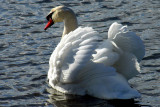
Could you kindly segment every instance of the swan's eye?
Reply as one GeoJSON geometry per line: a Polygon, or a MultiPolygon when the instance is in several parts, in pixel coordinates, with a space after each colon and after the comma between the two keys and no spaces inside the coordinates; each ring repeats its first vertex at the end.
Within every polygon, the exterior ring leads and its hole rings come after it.
{"type": "Polygon", "coordinates": [[[46,18],[48,20],[49,22],[49,19],[53,16],[51,15],[55,12],[51,12],[46,18]]]}

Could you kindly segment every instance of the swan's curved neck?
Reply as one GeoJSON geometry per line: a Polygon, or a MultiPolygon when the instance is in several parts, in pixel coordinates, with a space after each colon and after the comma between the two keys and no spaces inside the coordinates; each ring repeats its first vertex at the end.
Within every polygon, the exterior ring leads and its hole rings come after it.
{"type": "Polygon", "coordinates": [[[72,11],[71,13],[67,15],[64,19],[64,28],[62,37],[70,32],[75,30],[78,26],[78,24],[76,16],[72,11]]]}

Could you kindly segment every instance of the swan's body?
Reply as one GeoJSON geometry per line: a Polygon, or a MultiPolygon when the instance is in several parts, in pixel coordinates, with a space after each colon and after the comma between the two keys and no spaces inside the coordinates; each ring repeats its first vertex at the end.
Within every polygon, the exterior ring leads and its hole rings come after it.
{"type": "MultiPolygon", "coordinates": [[[[60,42],[55,49],[51,56],[49,61],[50,67],[48,73],[49,84],[55,89],[63,93],[81,95],[87,94],[98,98],[107,99],[129,99],[138,97],[141,95],[137,91],[131,88],[128,83],[127,80],[138,74],[140,70],[139,66],[139,62],[140,62],[144,55],[144,46],[140,38],[135,33],[128,31],[127,26],[123,26],[117,23],[113,23],[109,29],[108,34],[108,39],[102,42],[98,42],[99,38],[98,37],[99,33],[98,33],[89,27],[83,27],[85,28],[79,27],[77,29],[77,22],[74,13],[68,8],[60,6],[62,7],[57,7],[51,10],[50,14],[54,11],[59,10],[63,11],[64,14],[69,11],[71,11],[69,17],[70,19],[73,18],[75,19],[67,25],[65,21],[66,15],[60,20],[63,20],[65,24],[63,36],[60,42]],[[68,28],[73,25],[74,28],[68,28]]],[[[54,12],[54,15],[52,15],[52,19],[54,22],[58,22],[54,12]]]]}

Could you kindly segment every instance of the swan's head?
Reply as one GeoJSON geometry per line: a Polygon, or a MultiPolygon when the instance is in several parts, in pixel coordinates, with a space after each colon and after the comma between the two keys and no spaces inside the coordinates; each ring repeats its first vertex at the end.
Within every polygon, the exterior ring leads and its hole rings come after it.
{"type": "Polygon", "coordinates": [[[46,30],[55,23],[58,22],[63,22],[65,19],[66,18],[72,15],[69,14],[74,14],[74,12],[70,9],[64,6],[57,6],[59,7],[52,8],[50,12],[49,13],[46,18],[48,21],[48,22],[45,28],[43,29],[46,30]]]}

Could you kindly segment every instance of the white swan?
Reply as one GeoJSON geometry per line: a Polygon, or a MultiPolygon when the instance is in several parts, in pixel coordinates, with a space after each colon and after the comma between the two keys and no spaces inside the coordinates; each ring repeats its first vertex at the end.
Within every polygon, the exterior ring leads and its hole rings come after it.
{"type": "Polygon", "coordinates": [[[48,73],[49,84],[55,89],[63,93],[81,95],[87,94],[98,98],[105,99],[129,99],[133,98],[140,97],[140,94],[135,90],[130,87],[127,80],[138,74],[140,70],[139,63],[144,56],[145,52],[143,43],[139,37],[135,33],[128,31],[127,26],[123,26],[115,22],[110,27],[108,33],[108,39],[102,42],[98,42],[99,38],[99,33],[95,31],[90,27],[78,27],[76,16],[72,10],[66,7],[62,6],[57,7],[52,9],[47,17],[48,23],[45,28],[45,30],[53,24],[57,22],[64,22],[64,29],[61,41],[60,42],[55,49],[50,58],[49,64],[50,66],[48,73]]]}

